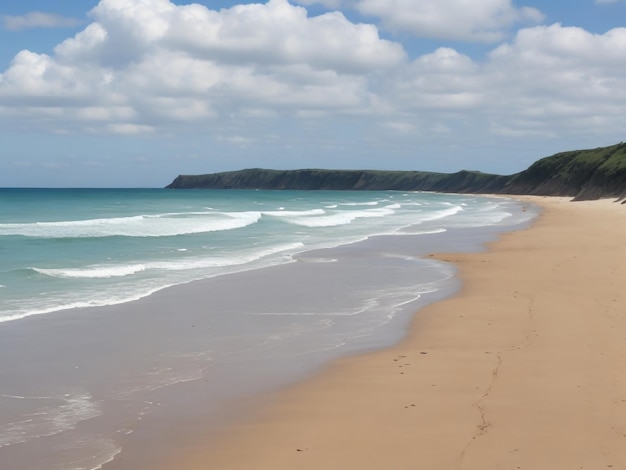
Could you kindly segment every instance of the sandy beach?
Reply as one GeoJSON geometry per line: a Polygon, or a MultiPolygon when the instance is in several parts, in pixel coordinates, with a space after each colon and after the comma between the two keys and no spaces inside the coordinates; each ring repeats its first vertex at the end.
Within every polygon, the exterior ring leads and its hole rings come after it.
{"type": "Polygon", "coordinates": [[[419,310],[405,339],[394,348],[340,360],[313,378],[265,399],[255,412],[228,428],[217,440],[200,438],[165,463],[167,469],[419,469],[531,469],[536,470],[626,468],[626,237],[626,206],[611,201],[571,202],[566,198],[532,198],[527,198],[545,209],[530,229],[507,233],[482,253],[432,255],[456,264],[464,284],[459,295],[419,310]]]}

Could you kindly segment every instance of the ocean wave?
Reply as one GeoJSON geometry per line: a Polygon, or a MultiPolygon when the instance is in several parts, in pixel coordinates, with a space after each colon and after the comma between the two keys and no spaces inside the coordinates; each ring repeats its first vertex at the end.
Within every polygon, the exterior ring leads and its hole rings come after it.
{"type": "Polygon", "coordinates": [[[245,253],[220,257],[207,257],[203,258],[191,257],[181,259],[149,262],[140,264],[118,265],[114,264],[108,265],[94,265],[81,268],[44,268],[32,267],[31,270],[43,275],[60,278],[77,279],[99,279],[129,276],[151,270],[182,271],[196,269],[219,268],[247,264],[278,253],[302,248],[305,244],[297,242],[288,244],[279,245],[260,250],[251,250],[245,253]]]}
{"type": "Polygon", "coordinates": [[[437,220],[452,216],[464,210],[460,205],[454,205],[447,209],[431,212],[433,213],[428,213],[422,217],[417,223],[437,220]]]}
{"type": "MultiPolygon", "coordinates": [[[[36,315],[41,315],[64,310],[110,306],[139,300],[168,287],[192,281],[234,272],[240,272],[259,267],[258,261],[265,266],[294,262],[293,256],[305,246],[301,242],[278,245],[260,250],[251,250],[234,257],[188,258],[177,260],[144,263],[145,271],[156,270],[179,272],[173,276],[149,275],[138,283],[118,283],[109,290],[103,289],[97,293],[91,292],[88,300],[76,300],[76,294],[54,300],[47,296],[45,305],[37,304],[21,303],[19,309],[7,309],[0,314],[0,323],[13,321],[36,315]],[[281,258],[270,258],[282,254],[281,258]],[[207,271],[212,268],[219,268],[214,271],[207,271]],[[267,258],[267,262],[260,261],[267,258]],[[119,286],[126,286],[122,290],[119,286]]],[[[96,271],[92,265],[80,270],[79,268],[57,269],[53,272],[58,277],[89,279],[89,275],[99,274],[105,270],[123,272],[126,266],[111,265],[106,267],[99,267],[102,271],[96,271]]],[[[32,270],[44,271],[39,268],[32,268],[32,270]]]]}
{"type": "Polygon", "coordinates": [[[253,250],[235,255],[231,254],[223,257],[187,258],[176,260],[146,263],[146,269],[154,269],[174,271],[181,271],[193,269],[221,268],[231,266],[236,266],[248,264],[266,257],[274,255],[279,253],[301,249],[305,245],[300,242],[292,243],[274,246],[261,250],[253,250]]]}
{"type": "Polygon", "coordinates": [[[355,210],[342,212],[331,214],[326,213],[323,215],[300,216],[287,219],[286,221],[293,224],[313,228],[320,228],[347,225],[360,218],[367,218],[384,217],[395,213],[394,208],[389,207],[364,210],[359,211],[355,210]]]}
{"type": "Polygon", "coordinates": [[[21,236],[37,238],[89,238],[119,236],[130,237],[163,237],[239,229],[257,223],[261,217],[261,213],[256,211],[246,212],[197,212],[162,214],[69,221],[0,224],[0,236],[21,236]]]}
{"type": "Polygon", "coordinates": [[[95,417],[101,414],[100,406],[92,400],[92,396],[83,390],[61,396],[41,397],[13,396],[5,395],[1,397],[32,402],[32,410],[20,420],[8,423],[0,430],[0,448],[29,441],[35,439],[54,435],[74,428],[78,423],[95,417]]]}
{"type": "Polygon", "coordinates": [[[395,232],[388,235],[412,235],[410,236],[419,235],[430,235],[444,233],[448,230],[444,228],[440,228],[429,230],[417,230],[413,224],[400,228],[397,232],[395,232]]]}
{"type": "MultiPolygon", "coordinates": [[[[107,463],[111,462],[121,453],[122,449],[116,445],[112,439],[102,438],[89,440],[87,444],[89,447],[88,455],[80,459],[75,459],[72,463],[77,469],[86,470],[101,470],[107,463]]],[[[53,464],[47,468],[50,470],[67,470],[67,462],[53,464]]],[[[76,444],[83,444],[81,441],[76,444]]],[[[84,449],[83,445],[80,449],[84,449]]]]}
{"type": "Polygon", "coordinates": [[[326,211],[322,209],[310,209],[312,210],[292,211],[281,210],[277,211],[266,211],[262,212],[262,215],[277,217],[295,217],[317,215],[322,215],[326,213],[326,211]]]}
{"type": "MultiPolygon", "coordinates": [[[[460,228],[477,227],[487,227],[500,225],[513,218],[510,203],[496,202],[489,202],[480,205],[468,206],[464,207],[463,213],[451,220],[450,227],[460,228]]],[[[531,213],[528,218],[522,217],[517,217],[520,223],[533,217],[531,213]]]]}
{"type": "Polygon", "coordinates": [[[375,206],[379,204],[381,202],[377,201],[370,201],[368,202],[360,202],[342,203],[339,205],[343,206],[375,206]]]}
{"type": "Polygon", "coordinates": [[[46,269],[33,267],[31,269],[37,273],[53,277],[64,278],[102,278],[123,277],[138,273],[146,270],[145,265],[141,264],[135,265],[127,265],[93,266],[85,268],[46,269]]]}
{"type": "Polygon", "coordinates": [[[174,285],[173,283],[164,283],[164,284],[138,291],[120,293],[116,295],[108,296],[101,298],[95,298],[85,301],[62,300],[56,303],[50,305],[26,306],[15,310],[3,311],[0,317],[0,323],[20,320],[32,316],[43,315],[64,310],[70,310],[75,309],[101,307],[126,303],[138,300],[174,285]]]}

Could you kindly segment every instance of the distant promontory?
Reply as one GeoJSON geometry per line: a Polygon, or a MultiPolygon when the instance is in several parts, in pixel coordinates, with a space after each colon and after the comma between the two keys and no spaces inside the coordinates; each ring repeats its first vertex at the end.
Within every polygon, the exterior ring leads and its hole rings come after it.
{"type": "Polygon", "coordinates": [[[250,169],[201,175],[179,175],[167,188],[176,189],[253,189],[276,190],[386,190],[429,191],[455,193],[566,196],[579,200],[606,198],[626,199],[626,143],[594,149],[563,152],[538,160],[527,169],[519,173],[506,176],[465,170],[454,173],[444,173],[413,171],[347,170],[302,169],[288,170],[250,169]]]}

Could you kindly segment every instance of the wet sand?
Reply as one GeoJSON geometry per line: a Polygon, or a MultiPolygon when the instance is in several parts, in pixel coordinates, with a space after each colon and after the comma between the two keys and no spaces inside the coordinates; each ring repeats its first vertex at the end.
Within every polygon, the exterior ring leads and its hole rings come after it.
{"type": "Polygon", "coordinates": [[[528,469],[537,470],[626,468],[626,215],[626,206],[608,200],[574,203],[565,198],[527,198],[545,208],[532,228],[506,234],[484,253],[435,255],[457,265],[464,285],[459,295],[419,310],[404,341],[390,349],[340,360],[313,378],[272,395],[245,418],[228,427],[218,438],[199,437],[163,462],[166,469],[384,469],[528,469]]]}

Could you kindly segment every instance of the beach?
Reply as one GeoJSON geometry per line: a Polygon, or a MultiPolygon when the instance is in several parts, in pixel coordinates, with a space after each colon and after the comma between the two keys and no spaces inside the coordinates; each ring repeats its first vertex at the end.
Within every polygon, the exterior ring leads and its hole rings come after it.
{"type": "Polygon", "coordinates": [[[626,373],[626,206],[609,200],[572,202],[567,198],[524,197],[528,201],[542,206],[543,212],[530,228],[504,234],[484,252],[464,254],[432,253],[432,257],[456,264],[463,286],[458,294],[417,311],[405,339],[392,348],[338,360],[313,377],[259,400],[217,436],[199,436],[162,461],[165,469],[403,469],[626,469],[626,373]]]}
{"type": "Polygon", "coordinates": [[[4,255],[0,273],[0,458],[3,470],[131,470],[158,467],[170,457],[221,439],[231,427],[250,422],[273,394],[316,376],[339,359],[391,347],[403,339],[412,320],[422,308],[454,295],[460,287],[456,266],[430,257],[429,253],[481,251],[501,234],[527,227],[537,215],[538,206],[501,197],[390,191],[185,191],[126,189],[44,190],[1,190],[10,203],[0,207],[0,240],[4,255]]]}

